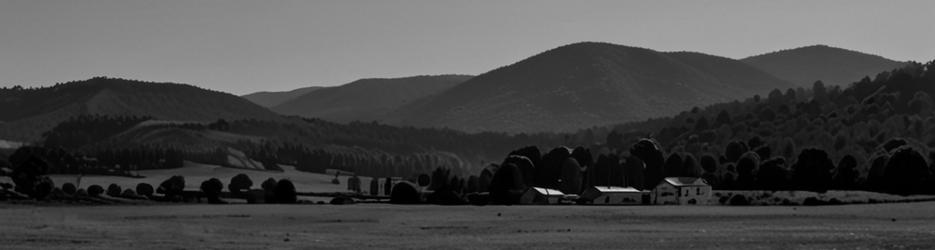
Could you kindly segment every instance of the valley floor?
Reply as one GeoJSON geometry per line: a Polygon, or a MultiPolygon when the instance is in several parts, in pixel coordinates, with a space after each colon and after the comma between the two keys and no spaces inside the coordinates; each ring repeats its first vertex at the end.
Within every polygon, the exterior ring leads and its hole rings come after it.
{"type": "Polygon", "coordinates": [[[507,248],[512,249],[574,248],[581,249],[609,248],[616,249],[677,248],[781,248],[825,249],[830,248],[931,248],[935,242],[935,202],[875,204],[809,207],[795,206],[764,206],[742,207],[720,206],[633,206],[629,207],[595,206],[460,206],[361,204],[344,206],[324,205],[219,205],[85,206],[39,206],[0,204],[0,247],[18,249],[78,248],[83,249],[266,249],[271,248],[338,249],[380,248],[471,249],[507,248]]]}

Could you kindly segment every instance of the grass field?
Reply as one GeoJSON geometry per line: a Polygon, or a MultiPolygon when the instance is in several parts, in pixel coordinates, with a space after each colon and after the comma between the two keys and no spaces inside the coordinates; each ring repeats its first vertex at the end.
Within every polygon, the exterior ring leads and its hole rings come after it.
{"type": "Polygon", "coordinates": [[[361,204],[346,206],[322,205],[221,205],[85,206],[52,206],[0,205],[0,247],[19,249],[48,249],[52,248],[117,249],[259,249],[282,248],[325,249],[393,248],[451,249],[487,249],[492,248],[523,249],[568,248],[586,249],[605,248],[622,249],[671,248],[748,249],[752,248],[787,249],[828,249],[931,248],[935,243],[935,202],[876,204],[806,207],[763,206],[743,207],[719,206],[633,206],[619,207],[597,206],[401,206],[382,204],[361,204]]]}

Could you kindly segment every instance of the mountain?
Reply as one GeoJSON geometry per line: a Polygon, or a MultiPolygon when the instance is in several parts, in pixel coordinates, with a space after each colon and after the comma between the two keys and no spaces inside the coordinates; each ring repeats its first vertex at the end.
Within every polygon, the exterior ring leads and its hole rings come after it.
{"type": "Polygon", "coordinates": [[[879,56],[823,45],[810,46],[774,52],[742,59],[741,60],[762,70],[796,85],[796,86],[809,87],[817,80],[821,80],[827,85],[842,85],[857,81],[866,76],[872,77],[877,73],[905,66],[906,62],[899,62],[879,56]]]}
{"type": "Polygon", "coordinates": [[[157,83],[100,77],[87,80],[59,84],[49,87],[30,89],[0,89],[0,138],[18,141],[36,141],[42,133],[68,118],[80,115],[118,115],[149,116],[156,119],[190,121],[211,121],[219,119],[249,119],[274,120],[283,119],[279,115],[239,97],[230,94],[198,88],[190,85],[170,83],[157,83]]]}
{"type": "Polygon", "coordinates": [[[261,106],[269,108],[280,104],[319,89],[324,88],[319,86],[311,86],[313,87],[308,87],[296,89],[290,91],[270,92],[257,92],[241,96],[241,97],[246,99],[261,106]]]}
{"type": "Polygon", "coordinates": [[[418,76],[401,78],[379,79],[362,79],[341,86],[325,88],[311,92],[270,108],[274,111],[283,114],[318,118],[338,122],[382,120],[385,114],[399,107],[421,98],[441,92],[467,80],[473,76],[461,75],[439,75],[437,76],[418,76]]]}
{"type": "Polygon", "coordinates": [[[660,52],[652,50],[605,43],[583,42],[555,48],[510,65],[484,73],[443,92],[405,106],[394,112],[388,122],[403,125],[445,127],[468,131],[535,132],[550,131],[571,131],[583,128],[671,115],[688,108],[759,94],[764,94],[773,89],[785,89],[793,85],[737,60],[691,52],[660,52]]]}

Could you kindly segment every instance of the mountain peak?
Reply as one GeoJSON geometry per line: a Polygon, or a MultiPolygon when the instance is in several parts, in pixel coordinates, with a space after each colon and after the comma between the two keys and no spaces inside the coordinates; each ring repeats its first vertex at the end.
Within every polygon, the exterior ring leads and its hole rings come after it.
{"type": "Polygon", "coordinates": [[[782,50],[745,58],[741,60],[798,86],[808,86],[818,80],[835,85],[842,85],[851,83],[859,80],[865,76],[872,75],[882,71],[886,71],[905,66],[905,62],[899,62],[875,55],[821,44],[790,49],[782,50]]]}

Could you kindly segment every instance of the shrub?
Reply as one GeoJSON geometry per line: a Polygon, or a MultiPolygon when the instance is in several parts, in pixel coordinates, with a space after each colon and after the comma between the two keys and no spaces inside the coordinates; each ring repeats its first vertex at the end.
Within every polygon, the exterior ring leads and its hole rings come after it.
{"type": "Polygon", "coordinates": [[[272,178],[268,178],[268,179],[264,181],[261,185],[262,188],[264,192],[264,201],[267,203],[275,203],[275,194],[274,190],[277,184],[276,180],[272,178]]]}
{"type": "Polygon", "coordinates": [[[87,190],[88,195],[94,197],[100,196],[104,191],[103,187],[99,185],[91,185],[87,190]]]}
{"type": "Polygon", "coordinates": [[[152,197],[154,190],[153,186],[147,183],[139,183],[136,187],[136,194],[148,197],[152,197]]]}
{"type": "Polygon", "coordinates": [[[200,188],[202,192],[203,192],[209,203],[215,204],[224,203],[220,199],[220,194],[223,188],[223,183],[219,179],[215,178],[210,179],[205,181],[201,183],[200,188]]]}
{"type": "Polygon", "coordinates": [[[85,189],[77,189],[76,193],[75,191],[75,196],[89,196],[88,191],[85,189]]]}
{"type": "Polygon", "coordinates": [[[128,188],[123,191],[120,196],[126,198],[134,199],[138,199],[141,198],[136,192],[131,189],[128,188]]]}
{"type": "Polygon", "coordinates": [[[122,189],[119,185],[115,184],[110,184],[107,189],[107,195],[113,197],[118,197],[121,195],[123,190],[122,189]]]}
{"type": "Polygon", "coordinates": [[[808,206],[813,206],[824,205],[828,204],[826,202],[815,197],[808,197],[803,201],[803,205],[808,206]]]}
{"type": "Polygon", "coordinates": [[[74,184],[70,183],[66,183],[62,185],[62,190],[65,194],[70,195],[74,195],[77,190],[76,186],[74,184]]]}
{"type": "Polygon", "coordinates": [[[274,193],[275,199],[277,203],[282,203],[291,204],[297,202],[297,198],[296,189],[294,185],[290,180],[286,179],[281,179],[276,185],[274,189],[274,193]]]}
{"type": "Polygon", "coordinates": [[[231,178],[230,182],[228,185],[228,190],[233,194],[238,195],[251,188],[253,184],[252,180],[245,174],[241,173],[231,178]]]}
{"type": "Polygon", "coordinates": [[[390,202],[394,204],[416,204],[421,203],[420,195],[417,189],[415,184],[406,181],[402,181],[394,185],[392,189],[390,202]]]}
{"type": "Polygon", "coordinates": [[[729,203],[730,205],[741,206],[750,205],[750,202],[745,196],[740,194],[735,194],[737,195],[734,195],[730,198],[729,203]]]}
{"type": "Polygon", "coordinates": [[[343,196],[339,196],[331,199],[329,203],[333,205],[341,205],[354,204],[357,202],[352,199],[353,198],[343,196]]]}

